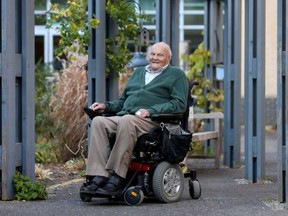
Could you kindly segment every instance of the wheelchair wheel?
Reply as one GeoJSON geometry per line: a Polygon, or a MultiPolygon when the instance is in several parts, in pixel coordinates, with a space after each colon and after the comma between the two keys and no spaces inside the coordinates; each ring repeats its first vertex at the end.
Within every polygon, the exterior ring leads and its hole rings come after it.
{"type": "Polygon", "coordinates": [[[144,194],[142,190],[135,187],[131,187],[127,189],[124,194],[124,199],[127,204],[132,206],[135,205],[139,205],[143,202],[144,198],[144,194]]]}
{"type": "Polygon", "coordinates": [[[199,199],[201,195],[201,188],[200,184],[198,180],[189,180],[189,193],[191,198],[194,199],[199,199]]]}
{"type": "Polygon", "coordinates": [[[155,196],[160,202],[162,202],[166,203],[179,201],[180,198],[183,192],[184,186],[184,176],[182,171],[178,164],[171,164],[165,161],[159,164],[156,168],[154,172],[152,183],[155,196]]]}

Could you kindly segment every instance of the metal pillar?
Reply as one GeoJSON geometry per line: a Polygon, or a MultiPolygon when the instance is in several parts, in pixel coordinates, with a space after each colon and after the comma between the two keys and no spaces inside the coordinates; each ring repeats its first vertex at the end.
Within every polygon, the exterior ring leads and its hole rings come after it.
{"type": "MultiPolygon", "coordinates": [[[[118,88],[119,90],[118,80],[117,71],[110,71],[109,76],[107,80],[106,92],[107,97],[106,100],[114,100],[119,98],[119,93],[118,88]]],[[[109,38],[112,38],[116,36],[118,31],[118,27],[115,21],[112,20],[108,18],[106,28],[108,29],[107,33],[109,38]]]]}
{"type": "MultiPolygon", "coordinates": [[[[214,83],[214,79],[215,67],[218,64],[223,64],[223,14],[224,6],[222,0],[206,0],[204,8],[205,8],[204,23],[205,27],[204,32],[204,45],[206,49],[210,50],[210,64],[204,68],[204,78],[210,80],[210,83],[214,83]]],[[[208,149],[211,145],[211,141],[206,141],[204,147],[204,154],[208,154],[208,149]]],[[[211,122],[207,122],[205,127],[209,130],[212,127],[211,122]]],[[[208,108],[209,104],[206,108],[205,112],[209,112],[208,108]]]]}
{"type": "Polygon", "coordinates": [[[89,105],[96,101],[101,102],[118,98],[118,85],[115,74],[114,72],[111,72],[108,77],[106,74],[106,37],[113,37],[117,32],[117,27],[115,22],[110,19],[106,15],[106,0],[89,0],[88,5],[88,20],[92,19],[93,15],[101,21],[97,29],[91,29],[90,43],[88,49],[88,103],[89,105]]]}
{"type": "Polygon", "coordinates": [[[210,50],[211,54],[210,61],[210,67],[208,68],[207,75],[209,79],[213,82],[213,64],[222,63],[223,63],[223,12],[224,8],[223,1],[221,0],[206,0],[205,3],[205,8],[204,23],[205,27],[204,32],[204,44],[206,48],[210,50]]]}
{"type": "Polygon", "coordinates": [[[172,54],[171,64],[174,65],[179,65],[179,6],[180,0],[156,0],[156,40],[157,42],[162,41],[170,45],[172,52],[173,56],[172,54]]]}
{"type": "Polygon", "coordinates": [[[245,105],[244,109],[245,111],[245,177],[254,183],[264,178],[265,173],[264,165],[265,159],[265,103],[265,8],[266,2],[261,0],[246,0],[245,3],[245,75],[245,105]]]}
{"type": "Polygon", "coordinates": [[[224,74],[225,72],[224,81],[224,127],[224,157],[223,161],[224,165],[228,166],[232,168],[240,164],[240,117],[241,91],[241,34],[242,0],[237,0],[233,1],[225,0],[225,26],[224,61],[224,74]]]}
{"type": "Polygon", "coordinates": [[[14,198],[14,193],[12,180],[16,169],[33,180],[35,175],[34,148],[35,141],[34,118],[34,39],[34,1],[26,0],[21,1],[17,0],[1,0],[1,27],[0,31],[1,39],[0,53],[1,77],[1,112],[0,116],[1,122],[0,164],[1,170],[1,200],[9,200],[14,198]]]}
{"type": "Polygon", "coordinates": [[[204,74],[205,78],[210,80],[211,83],[213,83],[214,75],[214,68],[215,64],[222,63],[223,63],[223,2],[219,0],[206,0],[204,8],[205,8],[204,23],[205,28],[204,31],[204,45],[206,49],[210,50],[210,65],[207,67],[205,67],[204,74]]]}
{"type": "Polygon", "coordinates": [[[34,131],[35,123],[35,111],[34,98],[35,84],[34,80],[35,66],[34,68],[35,60],[35,56],[34,27],[34,2],[29,0],[22,0],[22,28],[19,28],[19,31],[22,31],[22,91],[22,108],[18,111],[25,115],[22,118],[22,131],[23,129],[22,138],[23,149],[22,151],[23,157],[22,168],[23,174],[29,177],[34,180],[35,176],[35,144],[35,129],[34,131]]]}
{"type": "Polygon", "coordinates": [[[106,0],[89,0],[88,5],[88,20],[92,19],[93,14],[96,18],[100,20],[100,24],[99,24],[98,28],[91,30],[90,43],[88,49],[88,57],[89,55],[88,64],[88,103],[89,105],[96,101],[102,102],[106,100],[106,70],[105,72],[106,64],[106,47],[105,43],[106,35],[106,0]]]}
{"type": "Polygon", "coordinates": [[[288,12],[288,4],[287,0],[278,0],[278,8],[277,12],[278,16],[277,25],[277,39],[278,43],[277,66],[277,118],[278,158],[278,198],[280,202],[287,202],[288,198],[288,191],[287,193],[288,185],[287,175],[288,171],[288,150],[287,146],[288,140],[288,128],[287,126],[288,122],[287,118],[288,114],[288,99],[287,101],[288,92],[287,85],[288,87],[287,69],[287,65],[288,35],[287,21],[288,17],[287,10],[288,12]]]}

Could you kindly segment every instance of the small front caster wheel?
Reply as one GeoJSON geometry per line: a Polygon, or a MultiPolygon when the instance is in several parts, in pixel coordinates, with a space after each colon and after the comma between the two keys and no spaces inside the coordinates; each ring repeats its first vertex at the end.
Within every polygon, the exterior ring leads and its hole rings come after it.
{"type": "Polygon", "coordinates": [[[131,187],[127,189],[124,194],[124,199],[127,204],[132,206],[135,205],[139,205],[143,202],[144,198],[144,194],[142,190],[138,188],[134,187],[131,187]]]}
{"type": "Polygon", "coordinates": [[[189,180],[189,189],[190,197],[193,199],[199,199],[201,195],[201,188],[200,184],[198,180],[189,180]]]}

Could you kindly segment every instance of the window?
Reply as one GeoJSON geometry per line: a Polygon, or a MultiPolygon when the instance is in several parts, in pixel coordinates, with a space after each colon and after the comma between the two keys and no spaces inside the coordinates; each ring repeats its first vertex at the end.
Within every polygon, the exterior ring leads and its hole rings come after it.
{"type": "Polygon", "coordinates": [[[149,15],[145,13],[148,17],[148,19],[151,19],[149,21],[143,20],[143,25],[155,25],[155,14],[149,14],[149,15]]]}
{"type": "Polygon", "coordinates": [[[189,43],[189,53],[192,53],[197,47],[201,42],[203,42],[204,39],[203,30],[185,30],[184,37],[184,41],[190,42],[189,43]]]}
{"type": "Polygon", "coordinates": [[[204,1],[202,0],[184,0],[184,10],[191,10],[204,11],[204,1]]]}
{"type": "Polygon", "coordinates": [[[35,36],[35,63],[39,62],[43,63],[44,61],[43,56],[44,58],[44,36],[35,36]]]}
{"type": "Polygon", "coordinates": [[[141,5],[141,9],[142,11],[145,10],[155,10],[155,4],[156,4],[155,0],[139,0],[139,4],[141,5]]]}
{"type": "Polygon", "coordinates": [[[51,3],[54,4],[59,4],[60,8],[63,7],[65,7],[67,3],[67,1],[65,0],[51,0],[51,3]]]}
{"type": "Polygon", "coordinates": [[[188,52],[191,53],[196,49],[199,44],[200,43],[204,41],[203,31],[205,27],[204,24],[204,1],[202,0],[184,0],[180,1],[180,42],[184,42],[189,44],[188,52]]]}
{"type": "Polygon", "coordinates": [[[203,14],[185,14],[184,17],[184,25],[203,25],[204,23],[204,18],[203,14]]]}
{"type": "Polygon", "coordinates": [[[35,14],[35,25],[46,25],[46,15],[44,14],[35,14]]]}
{"type": "Polygon", "coordinates": [[[36,10],[46,10],[46,0],[36,0],[34,1],[35,9],[36,10]]]}
{"type": "MultiPolygon", "coordinates": [[[[61,8],[61,6],[65,6],[68,0],[35,0],[35,47],[35,60],[36,62],[41,59],[44,63],[53,62],[55,56],[53,52],[59,41],[59,33],[54,29],[45,29],[46,21],[47,17],[50,17],[46,13],[49,8],[49,3],[55,4],[59,4],[61,8]]],[[[179,36],[180,42],[189,42],[189,52],[194,50],[200,42],[203,42],[204,18],[204,0],[180,0],[179,23],[179,36]]],[[[131,4],[136,1],[135,6],[136,8],[138,3],[139,4],[136,10],[141,8],[141,12],[149,16],[153,20],[149,22],[143,20],[143,25],[149,30],[149,34],[150,44],[155,43],[156,35],[156,0],[130,0],[131,4]]],[[[135,49],[134,46],[130,46],[132,53],[135,49]]],[[[132,40],[128,42],[133,44],[132,40]]]]}

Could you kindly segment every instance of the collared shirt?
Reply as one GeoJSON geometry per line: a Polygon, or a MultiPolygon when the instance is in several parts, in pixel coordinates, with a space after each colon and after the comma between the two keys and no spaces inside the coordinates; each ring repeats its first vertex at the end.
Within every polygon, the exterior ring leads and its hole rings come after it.
{"type": "Polygon", "coordinates": [[[146,85],[151,82],[154,78],[161,74],[163,71],[164,70],[168,67],[169,64],[165,65],[164,67],[157,69],[159,70],[153,71],[150,69],[150,65],[148,65],[145,67],[146,71],[145,76],[145,85],[146,85]]]}

